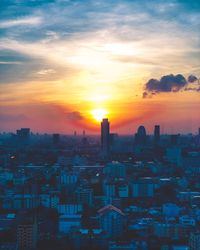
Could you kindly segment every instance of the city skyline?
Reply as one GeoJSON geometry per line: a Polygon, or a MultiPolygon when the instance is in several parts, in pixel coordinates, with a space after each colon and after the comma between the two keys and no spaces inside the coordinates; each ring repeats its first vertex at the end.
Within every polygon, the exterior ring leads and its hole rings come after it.
{"type": "Polygon", "coordinates": [[[32,131],[42,133],[55,133],[72,134],[75,129],[79,133],[84,129],[89,134],[98,134],[102,118],[108,118],[111,123],[111,131],[123,134],[133,134],[140,125],[144,125],[148,133],[153,133],[154,125],[159,123],[162,133],[196,133],[200,125],[200,117],[197,112],[200,108],[200,87],[199,78],[200,74],[199,61],[200,47],[199,43],[200,37],[199,27],[200,23],[200,3],[196,1],[129,1],[66,1],[62,0],[48,1],[16,1],[2,1],[0,5],[1,12],[0,23],[0,82],[1,86],[0,131],[13,132],[22,127],[30,127],[32,131]]]}

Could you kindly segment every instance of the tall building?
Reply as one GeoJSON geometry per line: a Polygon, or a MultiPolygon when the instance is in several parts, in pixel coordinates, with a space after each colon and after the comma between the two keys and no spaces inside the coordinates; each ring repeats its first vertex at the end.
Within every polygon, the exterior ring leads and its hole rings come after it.
{"type": "Polygon", "coordinates": [[[116,238],[120,237],[123,233],[124,223],[125,218],[125,214],[119,209],[112,205],[107,205],[98,211],[99,215],[99,218],[101,229],[105,231],[109,238],[116,238]]]}
{"type": "Polygon", "coordinates": [[[101,147],[102,153],[105,157],[106,156],[109,154],[110,146],[110,126],[109,122],[107,118],[104,118],[101,123],[101,147]]]}
{"type": "Polygon", "coordinates": [[[17,245],[19,250],[27,250],[34,249],[36,246],[38,238],[38,230],[36,221],[32,222],[27,222],[19,224],[17,228],[17,245]]]}
{"type": "Polygon", "coordinates": [[[160,125],[155,125],[154,130],[154,142],[156,145],[159,144],[160,140],[160,125]]]}
{"type": "Polygon", "coordinates": [[[141,145],[142,145],[146,144],[147,138],[146,131],[144,126],[139,126],[139,127],[135,136],[135,140],[136,144],[141,145]]]}

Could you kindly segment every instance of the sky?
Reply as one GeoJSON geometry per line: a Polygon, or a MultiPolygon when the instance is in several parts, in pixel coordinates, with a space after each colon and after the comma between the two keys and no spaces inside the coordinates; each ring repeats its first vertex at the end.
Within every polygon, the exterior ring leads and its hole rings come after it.
{"type": "Polygon", "coordinates": [[[64,133],[69,134],[76,130],[79,134],[83,129],[88,133],[99,133],[100,120],[104,117],[109,117],[112,131],[123,134],[134,134],[139,125],[144,125],[148,133],[152,133],[155,124],[160,124],[162,133],[196,133],[200,125],[200,28],[200,1],[194,0],[176,0],[172,1],[152,0],[28,0],[0,0],[0,131],[14,132],[20,127],[30,127],[33,132],[64,133]]]}

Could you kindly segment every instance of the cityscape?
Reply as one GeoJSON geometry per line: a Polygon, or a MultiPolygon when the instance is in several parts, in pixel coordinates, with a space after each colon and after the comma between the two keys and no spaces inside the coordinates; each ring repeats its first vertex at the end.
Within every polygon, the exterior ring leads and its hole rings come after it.
{"type": "Polygon", "coordinates": [[[0,250],[200,250],[200,0],[0,0],[0,250]]]}
{"type": "Polygon", "coordinates": [[[117,249],[140,250],[171,249],[175,250],[200,249],[200,186],[199,182],[200,168],[200,127],[197,134],[160,134],[160,125],[155,125],[153,134],[148,136],[144,126],[140,125],[135,135],[123,136],[110,132],[110,123],[106,117],[101,121],[101,136],[87,135],[85,131],[81,134],[65,135],[57,134],[33,134],[29,128],[22,128],[13,133],[1,133],[0,138],[1,143],[0,172],[0,241],[1,249],[61,249],[65,250],[87,249],[112,250],[117,249]]]}

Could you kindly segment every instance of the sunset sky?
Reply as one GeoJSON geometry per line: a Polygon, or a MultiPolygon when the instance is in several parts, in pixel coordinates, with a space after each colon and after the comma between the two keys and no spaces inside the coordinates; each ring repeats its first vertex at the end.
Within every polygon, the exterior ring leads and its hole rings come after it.
{"type": "Polygon", "coordinates": [[[112,131],[127,134],[135,133],[138,126],[142,124],[147,128],[147,132],[151,134],[155,124],[160,124],[162,133],[180,133],[196,132],[200,125],[200,1],[125,0],[0,0],[0,131],[8,131],[12,132],[21,127],[30,127],[33,132],[56,132],[69,134],[76,130],[80,132],[84,129],[88,133],[99,133],[99,120],[104,116],[108,117],[111,123],[112,131]]]}

